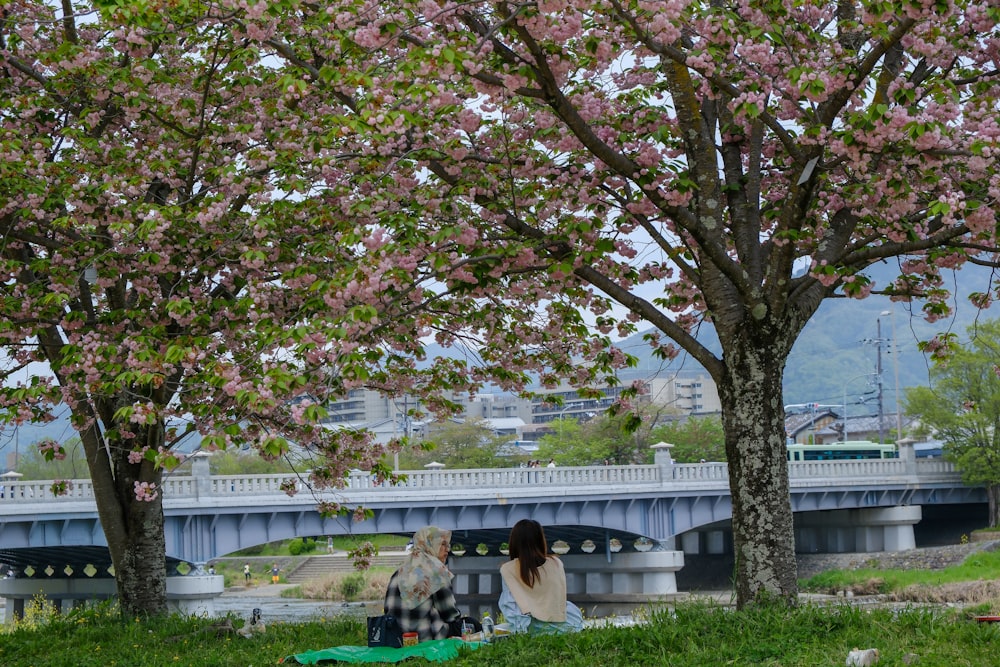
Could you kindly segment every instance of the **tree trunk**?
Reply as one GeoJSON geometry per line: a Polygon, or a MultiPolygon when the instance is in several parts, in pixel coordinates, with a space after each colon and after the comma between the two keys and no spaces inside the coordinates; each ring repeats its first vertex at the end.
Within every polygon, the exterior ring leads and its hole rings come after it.
{"type": "Polygon", "coordinates": [[[993,528],[1000,526],[1000,485],[990,485],[986,486],[988,502],[988,527],[993,528]]]}
{"type": "Polygon", "coordinates": [[[718,383],[722,405],[733,512],[732,521],[736,568],[735,579],[738,608],[779,599],[794,605],[797,600],[797,571],[789,487],[782,398],[783,371],[789,345],[771,335],[755,335],[745,329],[734,337],[728,339],[724,356],[726,378],[718,383]]]}
{"type": "MultiPolygon", "coordinates": [[[[166,613],[166,555],[162,493],[151,501],[137,500],[133,491],[130,498],[123,493],[124,506],[122,515],[126,523],[126,537],[123,542],[109,547],[115,564],[117,591],[122,612],[130,617],[152,616],[166,613]]],[[[162,477],[157,473],[157,488],[162,477]]]]}
{"type": "MultiPolygon", "coordinates": [[[[121,612],[128,618],[152,616],[166,613],[166,553],[161,485],[163,472],[147,459],[135,464],[128,461],[128,451],[118,445],[107,446],[98,428],[93,426],[80,432],[88,460],[98,513],[107,542],[113,566],[121,612]],[[136,482],[145,482],[155,485],[155,498],[141,501],[136,495],[136,482]]],[[[142,434],[146,442],[154,444],[163,442],[163,424],[147,426],[142,434]]]]}

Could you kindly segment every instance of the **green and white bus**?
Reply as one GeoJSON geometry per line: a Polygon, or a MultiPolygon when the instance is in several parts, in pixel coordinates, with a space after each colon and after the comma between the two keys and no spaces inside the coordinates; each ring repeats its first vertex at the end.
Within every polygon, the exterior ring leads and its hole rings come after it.
{"type": "Polygon", "coordinates": [[[866,459],[892,459],[898,457],[896,446],[891,443],[882,444],[869,441],[847,441],[823,444],[805,444],[797,443],[787,445],[787,455],[789,461],[812,461],[866,459]]]}

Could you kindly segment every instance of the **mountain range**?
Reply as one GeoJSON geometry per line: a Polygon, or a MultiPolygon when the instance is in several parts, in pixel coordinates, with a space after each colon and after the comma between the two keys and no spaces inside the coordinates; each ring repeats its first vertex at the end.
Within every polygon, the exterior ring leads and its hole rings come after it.
{"type": "MultiPolygon", "coordinates": [[[[834,298],[825,300],[803,331],[792,350],[784,373],[784,404],[789,405],[813,403],[838,406],[848,403],[850,413],[867,413],[860,403],[866,398],[869,414],[875,414],[878,357],[881,352],[883,393],[886,412],[894,412],[898,384],[900,402],[905,397],[905,388],[927,385],[932,364],[928,356],[918,349],[918,344],[944,332],[954,332],[960,341],[968,340],[967,329],[978,321],[1000,317],[1000,309],[980,311],[969,303],[968,295],[973,292],[988,292],[996,275],[989,269],[969,265],[959,271],[946,274],[949,289],[957,296],[951,299],[952,314],[931,324],[925,320],[918,304],[894,303],[884,296],[873,295],[865,299],[834,298]]],[[[621,347],[639,359],[639,368],[668,371],[701,367],[690,356],[683,354],[668,365],[652,356],[640,333],[618,342],[621,347]]],[[[706,323],[699,333],[699,340],[718,355],[720,348],[713,327],[706,323]]],[[[878,285],[884,286],[897,275],[887,267],[882,267],[868,273],[878,285]]]]}

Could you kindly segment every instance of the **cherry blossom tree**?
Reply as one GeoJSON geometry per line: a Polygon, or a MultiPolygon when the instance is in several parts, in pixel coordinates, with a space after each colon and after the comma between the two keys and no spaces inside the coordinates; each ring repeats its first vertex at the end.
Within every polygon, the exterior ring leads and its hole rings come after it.
{"type": "MultiPolygon", "coordinates": [[[[57,405],[67,405],[82,442],[124,612],[138,617],[166,610],[162,474],[180,461],[177,444],[190,435],[208,449],[250,444],[269,460],[288,455],[292,441],[317,459],[309,481],[314,490],[339,485],[353,466],[389,475],[380,458],[384,452],[363,433],[322,428],[326,402],[362,385],[392,391],[384,379],[389,374],[417,395],[432,379],[406,381],[413,357],[397,353],[394,339],[413,339],[406,316],[385,318],[396,309],[392,276],[381,272],[377,286],[365,277],[363,237],[336,204],[313,191],[323,179],[323,132],[282,71],[263,61],[271,54],[215,17],[140,3],[95,7],[82,3],[16,0],[0,7],[0,224],[3,230],[0,341],[5,350],[0,406],[7,421],[46,420],[57,405]]],[[[49,460],[65,457],[65,444],[46,439],[38,449],[49,460]]],[[[405,290],[419,290],[420,278],[406,272],[405,290]]],[[[58,480],[52,492],[66,493],[70,482],[58,480]]],[[[338,503],[324,502],[320,511],[339,512],[338,503]]]]}
{"type": "MultiPolygon", "coordinates": [[[[628,359],[606,340],[651,325],[648,341],[665,360],[683,350],[709,371],[720,390],[732,495],[738,605],[796,598],[797,584],[783,423],[782,374],[793,343],[824,298],[864,298],[875,291],[900,300],[921,300],[931,321],[947,313],[941,270],[996,261],[1000,38],[997,6],[984,0],[856,2],[650,2],[646,0],[537,0],[533,1],[355,0],[319,4],[276,2],[242,25],[278,55],[303,95],[327,110],[325,137],[343,147],[326,192],[347,213],[366,216],[372,255],[400,270],[436,270],[433,303],[438,341],[452,343],[464,335],[478,344],[481,366],[536,372],[544,384],[564,375],[582,387],[628,359]],[[899,266],[899,278],[890,284],[875,285],[865,270],[879,262],[899,266]],[[723,353],[714,355],[694,335],[702,322],[712,322],[723,353]]],[[[993,299],[988,287],[976,295],[977,306],[993,299]]]]}

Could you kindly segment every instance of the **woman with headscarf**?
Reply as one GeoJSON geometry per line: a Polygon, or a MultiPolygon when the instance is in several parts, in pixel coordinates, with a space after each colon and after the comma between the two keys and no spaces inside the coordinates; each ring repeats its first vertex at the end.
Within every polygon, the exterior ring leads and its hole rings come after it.
{"type": "Polygon", "coordinates": [[[532,634],[546,634],[579,631],[583,626],[582,614],[577,606],[567,600],[566,577],[562,562],[555,555],[549,555],[543,529],[537,521],[524,519],[515,524],[509,538],[509,561],[500,567],[502,589],[499,601],[499,609],[514,632],[528,632],[532,634]]]}
{"type": "Polygon", "coordinates": [[[414,533],[412,548],[403,563],[390,579],[385,599],[385,612],[396,617],[403,632],[417,632],[419,641],[461,636],[461,614],[457,607],[451,584],[453,576],[445,565],[450,549],[451,531],[441,529],[434,526],[427,526],[414,533]]]}

